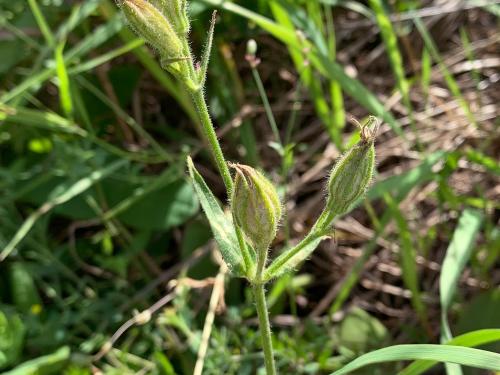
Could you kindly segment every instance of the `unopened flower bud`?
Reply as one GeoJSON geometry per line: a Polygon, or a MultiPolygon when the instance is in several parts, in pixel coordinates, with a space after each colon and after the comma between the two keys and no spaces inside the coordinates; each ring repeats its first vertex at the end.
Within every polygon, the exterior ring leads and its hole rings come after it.
{"type": "Polygon", "coordinates": [[[128,21],[138,34],[144,38],[150,45],[158,50],[163,61],[174,61],[182,59],[183,52],[182,43],[169,20],[161,11],[148,1],[144,0],[121,0],[121,6],[128,21]]]}
{"type": "Polygon", "coordinates": [[[231,206],[234,219],[254,248],[258,249],[267,248],[270,244],[276,235],[277,229],[281,216],[281,206],[278,194],[275,188],[269,180],[261,173],[250,167],[245,165],[236,164],[232,166],[236,171],[231,202],[231,206]]]}
{"type": "Polygon", "coordinates": [[[247,43],[247,51],[246,53],[251,56],[255,56],[258,48],[257,43],[254,39],[250,39],[247,43]]]}
{"type": "Polygon", "coordinates": [[[336,163],[331,173],[328,185],[328,191],[327,210],[336,216],[345,213],[352,204],[362,197],[371,181],[375,165],[375,155],[374,142],[379,125],[378,121],[375,117],[370,116],[366,124],[360,125],[361,135],[361,141],[348,150],[336,163]],[[372,124],[376,124],[372,129],[372,124]]]}
{"type": "Polygon", "coordinates": [[[177,34],[181,37],[189,32],[190,24],[187,9],[187,0],[149,0],[156,8],[162,12],[165,17],[169,20],[177,34]]]}

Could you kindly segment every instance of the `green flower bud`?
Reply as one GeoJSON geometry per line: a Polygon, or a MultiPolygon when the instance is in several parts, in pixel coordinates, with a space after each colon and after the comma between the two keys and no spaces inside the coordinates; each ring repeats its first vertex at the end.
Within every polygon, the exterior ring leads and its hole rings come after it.
{"type": "Polygon", "coordinates": [[[165,17],[169,20],[177,34],[181,37],[188,33],[190,29],[190,24],[187,9],[187,4],[186,0],[149,0],[156,8],[162,12],[165,17]]]}
{"type": "Polygon", "coordinates": [[[138,34],[142,36],[150,45],[158,50],[163,61],[177,61],[183,59],[183,49],[182,44],[172,25],[162,12],[151,3],[144,0],[121,0],[121,6],[128,21],[138,34]]]}
{"type": "Polygon", "coordinates": [[[367,122],[360,126],[361,134],[361,141],[348,150],[336,163],[331,173],[328,184],[328,188],[327,211],[335,216],[345,213],[351,205],[363,196],[371,181],[375,165],[375,155],[374,142],[379,125],[378,121],[375,117],[370,116],[367,122]],[[376,124],[372,129],[372,124],[376,124]]]}
{"type": "Polygon", "coordinates": [[[276,235],[277,229],[281,216],[281,204],[276,189],[272,184],[263,174],[248,166],[239,164],[232,165],[236,172],[231,202],[232,213],[235,221],[255,249],[267,249],[276,235]]]}
{"type": "Polygon", "coordinates": [[[250,39],[247,43],[247,51],[246,53],[251,56],[255,56],[258,48],[257,43],[254,39],[250,39]]]}

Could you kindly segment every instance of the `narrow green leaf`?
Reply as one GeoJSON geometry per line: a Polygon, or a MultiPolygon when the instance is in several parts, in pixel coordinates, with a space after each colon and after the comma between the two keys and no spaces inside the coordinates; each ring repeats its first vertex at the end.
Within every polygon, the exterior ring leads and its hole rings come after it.
{"type": "Polygon", "coordinates": [[[461,215],[451,241],[447,249],[440,276],[440,297],[442,309],[447,310],[450,305],[456,289],[459,278],[464,268],[470,257],[476,237],[480,229],[483,218],[483,214],[478,211],[470,209],[465,209],[461,215]]]}
{"type": "Polygon", "coordinates": [[[462,95],[460,87],[444,62],[433,39],[423,22],[418,18],[414,16],[413,21],[424,41],[426,49],[432,57],[432,59],[438,63],[441,72],[449,89],[464,111],[472,126],[477,126],[476,120],[470,108],[469,104],[462,95]]]}
{"type": "Polygon", "coordinates": [[[405,75],[403,60],[398,45],[397,36],[390,19],[385,10],[382,0],[370,0],[369,3],[375,14],[385,46],[396,80],[398,88],[402,95],[404,103],[411,115],[412,109],[409,94],[409,85],[405,75]]]}
{"type": "Polygon", "coordinates": [[[408,227],[408,224],[395,201],[389,194],[385,194],[385,200],[392,212],[398,227],[398,234],[400,242],[399,259],[403,275],[402,275],[405,286],[410,290],[412,294],[411,298],[412,304],[419,317],[422,324],[427,325],[427,315],[425,305],[422,300],[419,285],[418,274],[419,276],[416,260],[416,255],[417,255],[412,242],[412,236],[408,227]]]}
{"type": "MultiPolygon", "coordinates": [[[[441,321],[441,341],[444,342],[451,340],[453,336],[450,329],[447,317],[447,313],[456,289],[459,278],[465,265],[469,259],[476,236],[480,228],[482,220],[482,214],[477,210],[465,209],[461,216],[457,227],[454,232],[452,240],[447,250],[440,276],[441,321]]],[[[460,366],[453,364],[446,364],[446,370],[448,375],[461,375],[462,373],[460,366]]]]}
{"type": "Polygon", "coordinates": [[[70,356],[70,348],[65,346],[59,349],[55,352],[47,355],[30,360],[9,371],[3,373],[3,375],[34,375],[51,374],[62,373],[63,370],[70,356]]]}
{"type": "Polygon", "coordinates": [[[70,82],[63,54],[65,43],[61,43],[56,46],[55,51],[56,70],[57,74],[58,82],[60,103],[64,113],[68,118],[73,118],[73,103],[72,99],[71,94],[70,82]]]}
{"type": "Polygon", "coordinates": [[[187,162],[190,176],[195,190],[204,211],[222,255],[222,256],[228,267],[235,276],[244,276],[245,272],[242,254],[240,252],[234,227],[230,219],[224,213],[212,192],[206,184],[203,178],[198,172],[194,166],[192,160],[189,156],[187,162]]]}
{"type": "Polygon", "coordinates": [[[413,360],[419,359],[453,363],[484,369],[496,371],[500,371],[500,354],[482,350],[459,346],[428,344],[415,344],[411,345],[401,345],[391,346],[362,355],[331,375],[338,375],[347,374],[362,367],[372,364],[395,361],[413,360]]]}
{"type": "MultiPolygon", "coordinates": [[[[446,343],[448,345],[454,345],[468,347],[474,347],[498,341],[500,341],[500,329],[485,329],[466,333],[456,337],[446,343]]],[[[398,375],[418,375],[423,373],[438,363],[438,361],[428,360],[417,360],[400,372],[398,375]]]]}

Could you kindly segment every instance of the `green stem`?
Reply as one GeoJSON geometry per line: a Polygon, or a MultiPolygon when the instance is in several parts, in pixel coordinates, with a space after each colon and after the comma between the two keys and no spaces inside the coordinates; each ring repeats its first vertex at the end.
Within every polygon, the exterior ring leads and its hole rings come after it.
{"type": "Polygon", "coordinates": [[[229,169],[223,154],[212,123],[204,97],[203,90],[200,89],[195,91],[191,91],[193,101],[196,107],[202,126],[202,128],[205,138],[209,144],[210,151],[215,159],[216,164],[223,179],[228,195],[231,193],[233,185],[229,169]]]}
{"type": "Polygon", "coordinates": [[[264,352],[264,356],[267,375],[276,375],[276,371],[273,353],[271,334],[269,319],[265,296],[264,284],[253,284],[253,289],[256,302],[256,306],[259,320],[259,325],[261,336],[262,344],[264,352]]]}
{"type": "Polygon", "coordinates": [[[279,274],[282,268],[285,267],[288,262],[292,258],[313,241],[322,236],[329,230],[330,224],[334,217],[335,213],[324,210],[309,233],[301,242],[294,247],[286,251],[276,258],[265,271],[262,276],[262,281],[267,282],[279,274]]]}
{"type": "Polygon", "coordinates": [[[210,151],[215,161],[219,171],[222,177],[229,197],[233,186],[230,172],[226,162],[210,117],[204,94],[203,87],[200,86],[194,65],[194,63],[187,38],[182,38],[184,54],[189,58],[182,67],[188,71],[184,71],[185,76],[181,79],[191,94],[193,102],[195,105],[202,127],[203,134],[207,143],[208,141],[210,151]]]}

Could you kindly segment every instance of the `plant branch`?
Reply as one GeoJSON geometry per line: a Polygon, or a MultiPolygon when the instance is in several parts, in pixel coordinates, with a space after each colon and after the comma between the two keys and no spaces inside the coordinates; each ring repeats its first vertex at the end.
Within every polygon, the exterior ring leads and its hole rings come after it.
{"type": "Polygon", "coordinates": [[[327,233],[330,227],[330,223],[335,215],[334,213],[328,212],[325,209],[322,213],[309,233],[304,239],[295,246],[287,250],[277,257],[264,272],[262,279],[264,283],[269,281],[281,272],[293,258],[296,255],[310,244],[327,233]]]}

